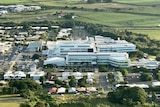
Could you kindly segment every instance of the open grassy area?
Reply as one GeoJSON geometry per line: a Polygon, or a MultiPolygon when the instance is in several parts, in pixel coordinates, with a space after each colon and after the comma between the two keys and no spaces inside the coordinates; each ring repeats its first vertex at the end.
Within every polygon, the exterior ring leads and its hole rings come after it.
{"type": "Polygon", "coordinates": [[[160,40],[160,30],[159,29],[155,29],[154,31],[154,29],[150,30],[146,29],[148,30],[129,30],[136,33],[138,33],[145,34],[149,36],[151,39],[160,40]]]}
{"type": "Polygon", "coordinates": [[[144,5],[149,5],[160,4],[160,1],[158,0],[112,0],[115,2],[126,3],[131,4],[144,5]]]}
{"type": "Polygon", "coordinates": [[[48,10],[44,10],[35,12],[31,12],[19,13],[10,13],[9,15],[3,16],[0,17],[1,22],[7,22],[9,21],[19,23],[25,21],[35,21],[52,20],[63,20],[58,18],[52,14],[55,14],[57,10],[59,12],[61,11],[69,13],[75,13],[75,15],[80,16],[77,18],[73,20],[76,20],[90,23],[106,25],[111,26],[157,26],[160,21],[159,16],[151,16],[136,14],[138,15],[133,14],[121,13],[107,12],[98,12],[90,11],[74,10],[70,9],[72,10],[53,9],[54,10],[50,9],[48,10]]]}
{"type": "Polygon", "coordinates": [[[15,94],[13,95],[0,95],[0,107],[19,107],[19,106],[21,102],[18,101],[22,99],[19,94],[15,94]]]}
{"type": "Polygon", "coordinates": [[[0,107],[19,107],[20,103],[16,102],[9,102],[1,103],[0,101],[0,107]]]}

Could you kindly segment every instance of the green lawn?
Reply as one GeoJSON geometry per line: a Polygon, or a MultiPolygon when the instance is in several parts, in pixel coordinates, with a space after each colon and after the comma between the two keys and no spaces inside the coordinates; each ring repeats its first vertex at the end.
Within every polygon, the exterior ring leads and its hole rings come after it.
{"type": "MultiPolygon", "coordinates": [[[[31,2],[29,3],[33,2],[43,1],[45,0],[43,0],[0,0],[0,4],[11,4],[22,3],[31,2]]],[[[48,0],[48,1],[49,1],[50,0],[48,0]]]]}
{"type": "Polygon", "coordinates": [[[112,0],[115,2],[126,3],[131,4],[144,5],[149,5],[160,4],[160,0],[112,0]]]}
{"type": "Polygon", "coordinates": [[[15,94],[13,95],[0,95],[0,107],[19,107],[19,106],[21,102],[15,102],[15,100],[19,100],[22,99],[19,94],[15,94]],[[9,100],[13,100],[13,102],[5,102],[9,100]]]}
{"type": "Polygon", "coordinates": [[[9,102],[3,103],[0,102],[0,107],[19,107],[20,103],[13,102],[9,102]]]}
{"type": "Polygon", "coordinates": [[[129,30],[136,33],[139,33],[148,35],[151,39],[160,40],[160,30],[158,29],[159,30],[155,29],[156,30],[129,30]]]}
{"type": "Polygon", "coordinates": [[[125,13],[121,13],[107,12],[83,12],[78,14],[80,17],[76,19],[81,21],[93,23],[106,25],[113,26],[156,26],[157,23],[160,22],[160,21],[159,17],[155,16],[138,15],[129,14],[125,13]]]}

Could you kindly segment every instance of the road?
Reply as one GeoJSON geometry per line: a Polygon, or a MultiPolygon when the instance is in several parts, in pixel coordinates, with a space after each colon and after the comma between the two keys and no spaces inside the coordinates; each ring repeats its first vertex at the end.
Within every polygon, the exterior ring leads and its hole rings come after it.
{"type": "Polygon", "coordinates": [[[46,42],[50,40],[54,34],[54,30],[52,29],[49,33],[48,37],[46,38],[46,42]]]}
{"type": "Polygon", "coordinates": [[[108,84],[106,79],[106,75],[108,74],[105,73],[99,73],[99,86],[103,87],[103,88],[106,92],[108,89],[108,85],[107,87],[108,84]]]}
{"type": "Polygon", "coordinates": [[[17,61],[18,61],[20,56],[21,56],[22,53],[19,53],[16,57],[14,61],[11,61],[12,64],[10,66],[8,70],[8,71],[12,71],[13,69],[13,67],[17,61]]]}

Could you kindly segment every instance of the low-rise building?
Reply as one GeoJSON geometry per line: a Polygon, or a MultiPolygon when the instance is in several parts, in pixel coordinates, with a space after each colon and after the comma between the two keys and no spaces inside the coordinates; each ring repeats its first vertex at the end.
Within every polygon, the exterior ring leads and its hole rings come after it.
{"type": "Polygon", "coordinates": [[[41,50],[42,48],[42,42],[30,42],[27,48],[28,51],[31,52],[36,52],[41,50]]]}
{"type": "Polygon", "coordinates": [[[3,54],[10,50],[12,46],[12,42],[0,42],[0,53],[3,54]]]}
{"type": "Polygon", "coordinates": [[[66,88],[62,87],[61,87],[57,89],[57,94],[64,94],[66,92],[66,88]]]}
{"type": "Polygon", "coordinates": [[[17,71],[13,73],[11,72],[6,72],[4,75],[4,80],[13,79],[25,79],[26,78],[26,74],[24,72],[20,71],[17,71]]]}
{"type": "Polygon", "coordinates": [[[60,57],[55,57],[51,58],[46,58],[48,59],[44,60],[44,64],[42,65],[53,64],[51,65],[61,66],[65,66],[65,59],[60,57]]]}

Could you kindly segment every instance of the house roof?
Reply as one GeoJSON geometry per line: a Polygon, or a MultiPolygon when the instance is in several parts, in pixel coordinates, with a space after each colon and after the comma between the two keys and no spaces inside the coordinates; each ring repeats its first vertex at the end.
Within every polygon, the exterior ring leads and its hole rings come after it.
{"type": "Polygon", "coordinates": [[[57,89],[56,87],[53,87],[49,89],[49,92],[52,93],[56,93],[57,89]]]}
{"type": "Polygon", "coordinates": [[[85,92],[86,90],[86,88],[84,87],[79,87],[75,89],[80,92],[85,92]]]}
{"type": "Polygon", "coordinates": [[[69,93],[73,93],[77,92],[75,87],[70,87],[68,90],[69,93]]]}
{"type": "Polygon", "coordinates": [[[158,81],[154,82],[152,82],[152,86],[160,86],[160,82],[158,81]]]}
{"type": "Polygon", "coordinates": [[[66,89],[67,88],[62,87],[60,88],[58,88],[57,92],[58,94],[65,93],[66,89]]]}
{"type": "Polygon", "coordinates": [[[89,92],[96,92],[97,91],[96,87],[88,87],[85,89],[89,92]]]}

